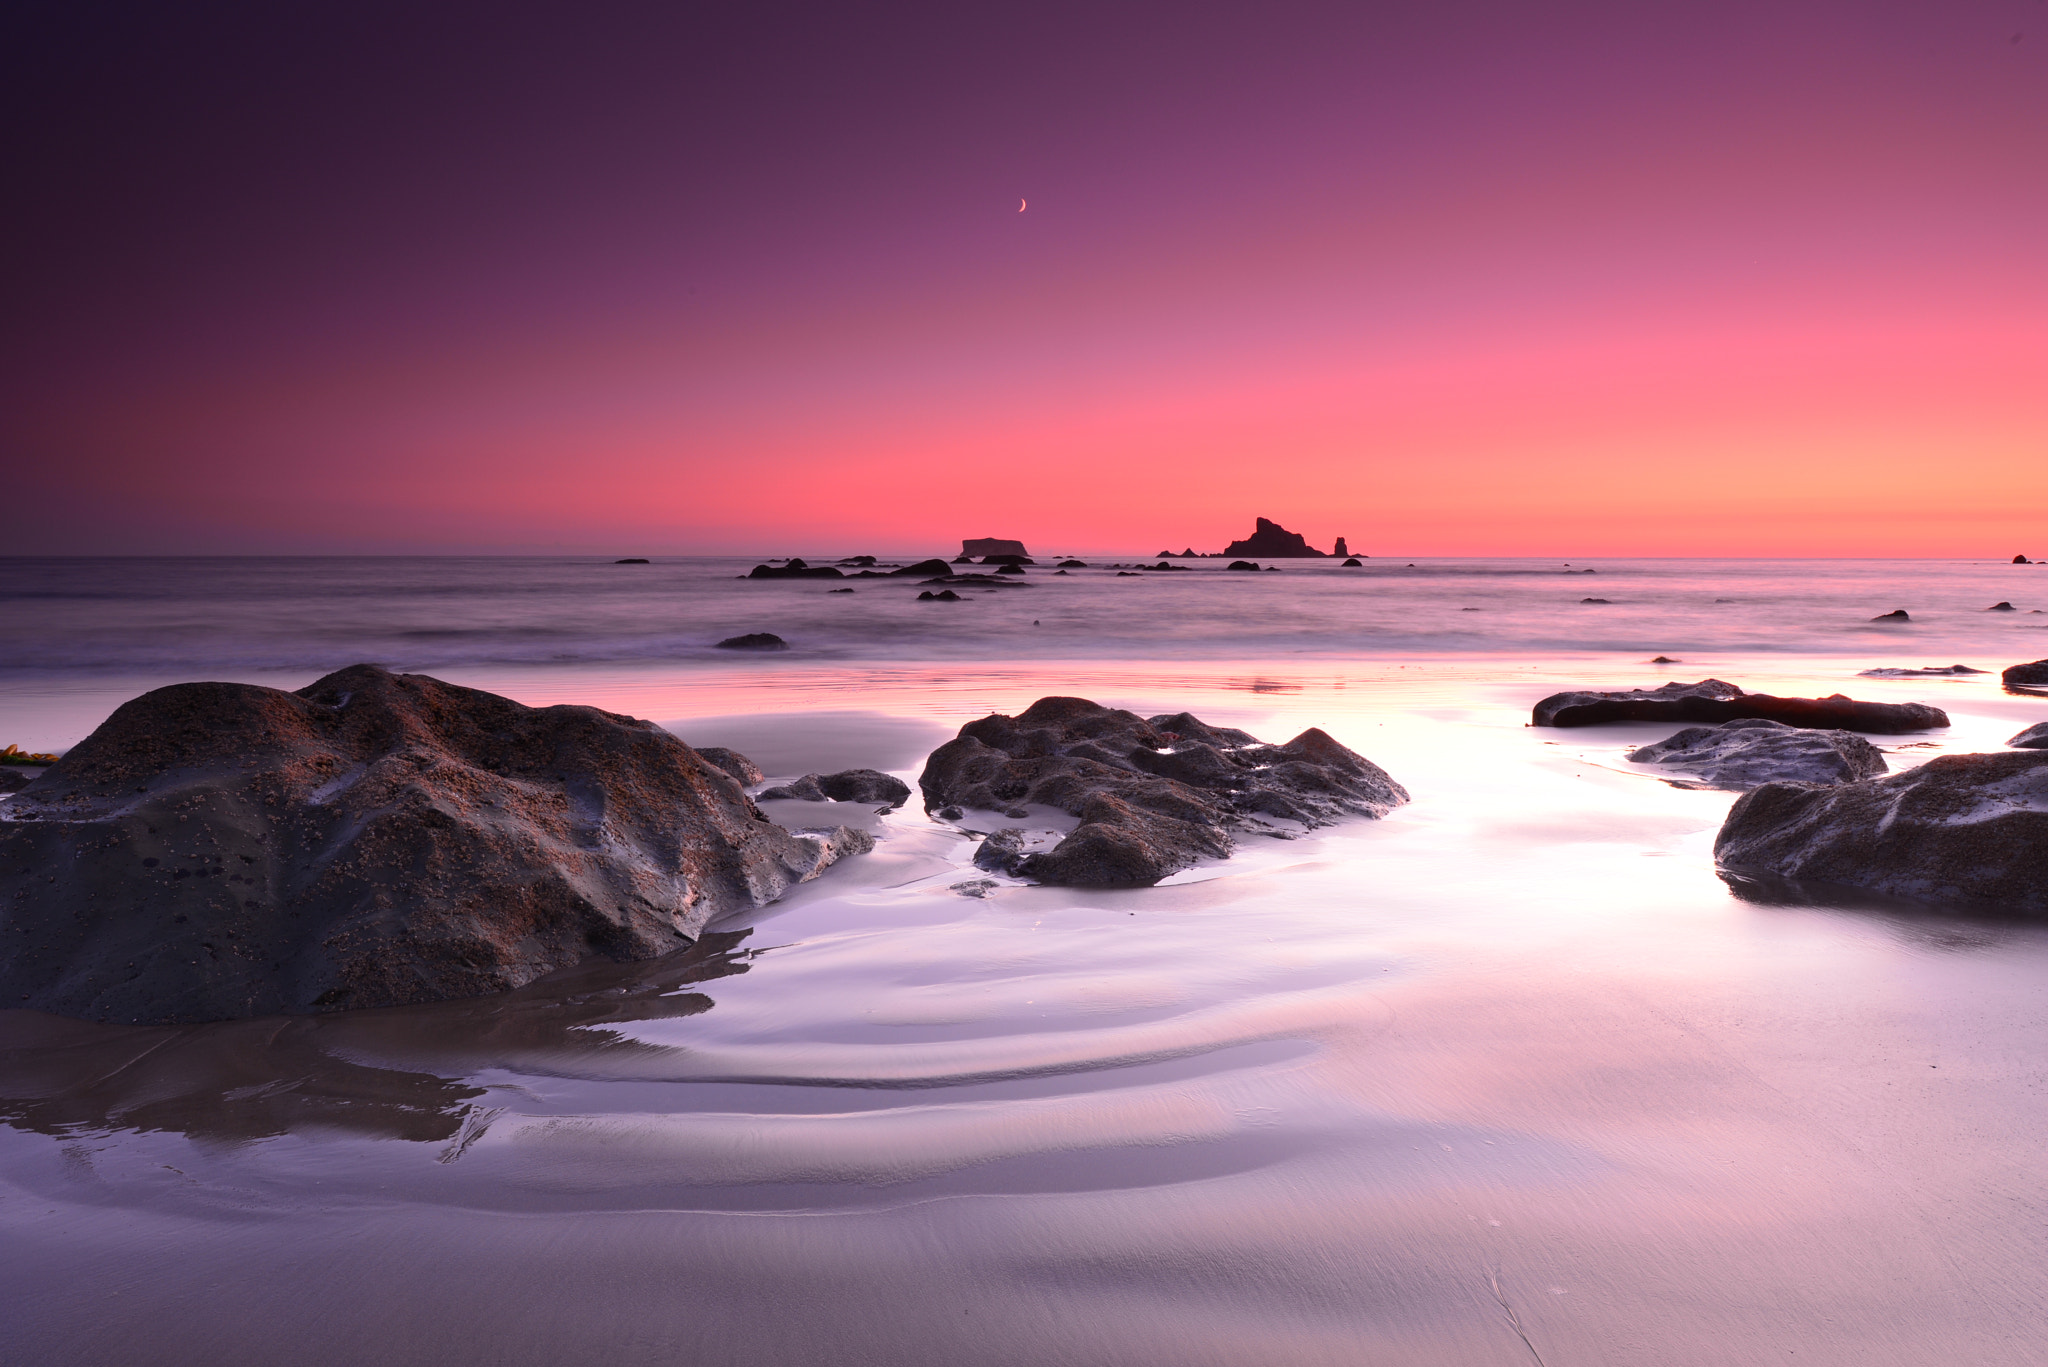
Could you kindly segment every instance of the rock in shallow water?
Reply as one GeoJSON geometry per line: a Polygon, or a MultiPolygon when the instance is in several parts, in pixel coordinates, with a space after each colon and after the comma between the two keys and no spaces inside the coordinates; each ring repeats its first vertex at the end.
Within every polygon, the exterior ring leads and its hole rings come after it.
{"type": "Polygon", "coordinates": [[[2041,722],[2026,728],[2009,739],[2006,743],[2009,747],[2028,749],[2048,749],[2048,722],[2041,722]]]}
{"type": "Polygon", "coordinates": [[[1943,710],[1919,703],[1892,704],[1855,701],[1839,694],[1820,699],[1783,698],[1746,692],[1737,686],[1714,678],[1691,684],[1672,682],[1655,689],[1602,692],[1576,691],[1555,694],[1538,702],[1532,710],[1532,725],[1568,727],[1632,721],[1716,723],[1758,717],[1800,727],[1894,735],[1950,725],[1943,710]]]}
{"type": "Polygon", "coordinates": [[[652,723],[578,706],[533,707],[429,678],[358,664],[294,693],[226,682],[173,685],[128,702],[0,813],[0,1004],[120,1023],[171,1023],[449,999],[502,991],[597,954],[617,960],[648,959],[686,946],[715,915],[765,904],[873,839],[857,829],[799,837],[767,821],[731,776],[652,723]]]}
{"type": "Polygon", "coordinates": [[[763,800],[790,799],[817,801],[826,800],[899,805],[908,800],[911,790],[907,784],[891,775],[871,769],[851,769],[828,775],[808,774],[786,785],[768,789],[758,795],[763,800]]]}
{"type": "Polygon", "coordinates": [[[2048,686],[2048,659],[2014,665],[2003,670],[2001,676],[2002,683],[2008,686],[2016,685],[2030,687],[2048,686]]]}
{"type": "Polygon", "coordinates": [[[1683,771],[1687,777],[1715,787],[1745,789],[1776,781],[1836,784],[1883,774],[1888,768],[1882,752],[1861,737],[1846,731],[1806,729],[1756,718],[1731,721],[1716,727],[1687,728],[1656,744],[1637,749],[1626,757],[1633,762],[1663,766],[1683,771]]]}
{"type": "Polygon", "coordinates": [[[1730,871],[1851,886],[1929,902],[1967,902],[2048,914],[2048,752],[1943,755],[1903,773],[1831,787],[1772,782],[1736,800],[1716,839],[1717,862],[1730,871]]]}
{"type": "Polygon", "coordinates": [[[1014,860],[1014,871],[1043,883],[1101,886],[1146,886],[1206,858],[1226,858],[1235,847],[1234,831],[1256,824],[1256,815],[1291,819],[1313,828],[1351,814],[1378,818],[1410,798],[1385,772],[1315,728],[1280,746],[1264,744],[1241,730],[1209,727],[1187,713],[1147,719],[1078,698],[1042,698],[1019,716],[992,715],[963,727],[959,737],[933,752],[920,779],[927,811],[958,805],[1010,812],[1026,801],[1052,806],[1081,818],[1081,824],[1051,850],[1014,860]]]}

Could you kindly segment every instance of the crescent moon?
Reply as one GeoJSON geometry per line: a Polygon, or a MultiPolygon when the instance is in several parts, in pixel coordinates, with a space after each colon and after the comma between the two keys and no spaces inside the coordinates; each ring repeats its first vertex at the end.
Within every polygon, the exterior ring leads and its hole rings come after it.
{"type": "Polygon", "coordinates": [[[1019,213],[1025,212],[1028,202],[1028,201],[1020,197],[1019,213]]]}

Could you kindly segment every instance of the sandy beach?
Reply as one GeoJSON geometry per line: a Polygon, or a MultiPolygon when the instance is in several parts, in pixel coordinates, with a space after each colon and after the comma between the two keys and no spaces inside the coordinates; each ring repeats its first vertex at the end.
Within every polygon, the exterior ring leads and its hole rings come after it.
{"type": "MultiPolygon", "coordinates": [[[[861,764],[916,782],[924,755],[965,721],[1058,692],[1285,737],[1314,724],[1388,769],[1415,797],[1386,818],[1266,840],[1142,890],[1051,889],[1001,877],[988,897],[962,895],[974,844],[912,804],[863,819],[880,845],[669,961],[584,967],[501,998],[148,1030],[0,1012],[0,1224],[23,1313],[0,1333],[22,1362],[634,1362],[1627,1363],[2031,1363],[2044,1296],[2037,1147],[2048,937],[2042,926],[1848,894],[1804,903],[1718,877],[1710,845],[1734,794],[1674,785],[1623,756],[1672,726],[1528,727],[1528,704],[1558,687],[1671,673],[1643,664],[1501,652],[1435,659],[953,663],[770,661],[731,667],[496,665],[493,686],[536,703],[567,697],[660,720],[687,741],[745,750],[774,778],[861,764]]],[[[1892,768],[1997,745],[2048,708],[1995,678],[1858,679],[1876,658],[1719,653],[1685,669],[1784,694],[1936,702],[1951,728],[1878,740],[1892,768]]],[[[766,803],[791,825],[844,804],[766,803]]]]}

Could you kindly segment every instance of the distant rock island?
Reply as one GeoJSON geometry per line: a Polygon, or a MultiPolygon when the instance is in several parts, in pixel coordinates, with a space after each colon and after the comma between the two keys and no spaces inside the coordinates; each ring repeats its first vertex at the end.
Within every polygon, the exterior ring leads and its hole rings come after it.
{"type": "Polygon", "coordinates": [[[963,539],[961,555],[969,557],[1009,556],[1028,557],[1028,551],[1020,540],[996,538],[963,539]]]}
{"type": "Polygon", "coordinates": [[[1309,546],[1302,534],[1291,532],[1264,517],[1255,518],[1255,531],[1250,537],[1230,543],[1223,552],[1223,556],[1279,558],[1309,557],[1324,558],[1328,554],[1309,546]]]}

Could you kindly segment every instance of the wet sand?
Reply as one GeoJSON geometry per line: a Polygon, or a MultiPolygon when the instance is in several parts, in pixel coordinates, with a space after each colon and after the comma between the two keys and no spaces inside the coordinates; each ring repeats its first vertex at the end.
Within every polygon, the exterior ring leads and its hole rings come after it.
{"type": "MultiPolygon", "coordinates": [[[[973,846],[912,807],[874,820],[882,846],[672,961],[584,968],[502,998],[333,1016],[137,1031],[0,1011],[0,1236],[14,1289],[0,1359],[44,1363],[603,1363],[1636,1364],[2038,1362],[2048,1296],[2038,1139],[2048,1107],[2048,928],[1849,897],[1820,907],[1716,877],[1709,846],[1732,795],[1670,786],[1620,757],[1675,728],[1528,729],[1527,704],[1565,682],[1632,683],[1619,667],[1525,660],[1355,666],[931,670],[581,676],[579,700],[668,720],[689,741],[743,748],[780,775],[863,762],[914,778],[924,750],[969,717],[1059,691],[1246,728],[1275,741],[1315,723],[1389,769],[1417,798],[1387,819],[1255,844],[1158,888],[1110,893],[1004,884],[987,900],[958,895],[973,846]]],[[[1995,744],[2048,709],[1984,680],[1855,680],[1861,662],[1721,659],[1641,672],[1946,706],[1951,732],[1880,739],[1895,765],[1995,744]]],[[[580,680],[535,669],[491,684],[535,703],[580,680]]]]}

